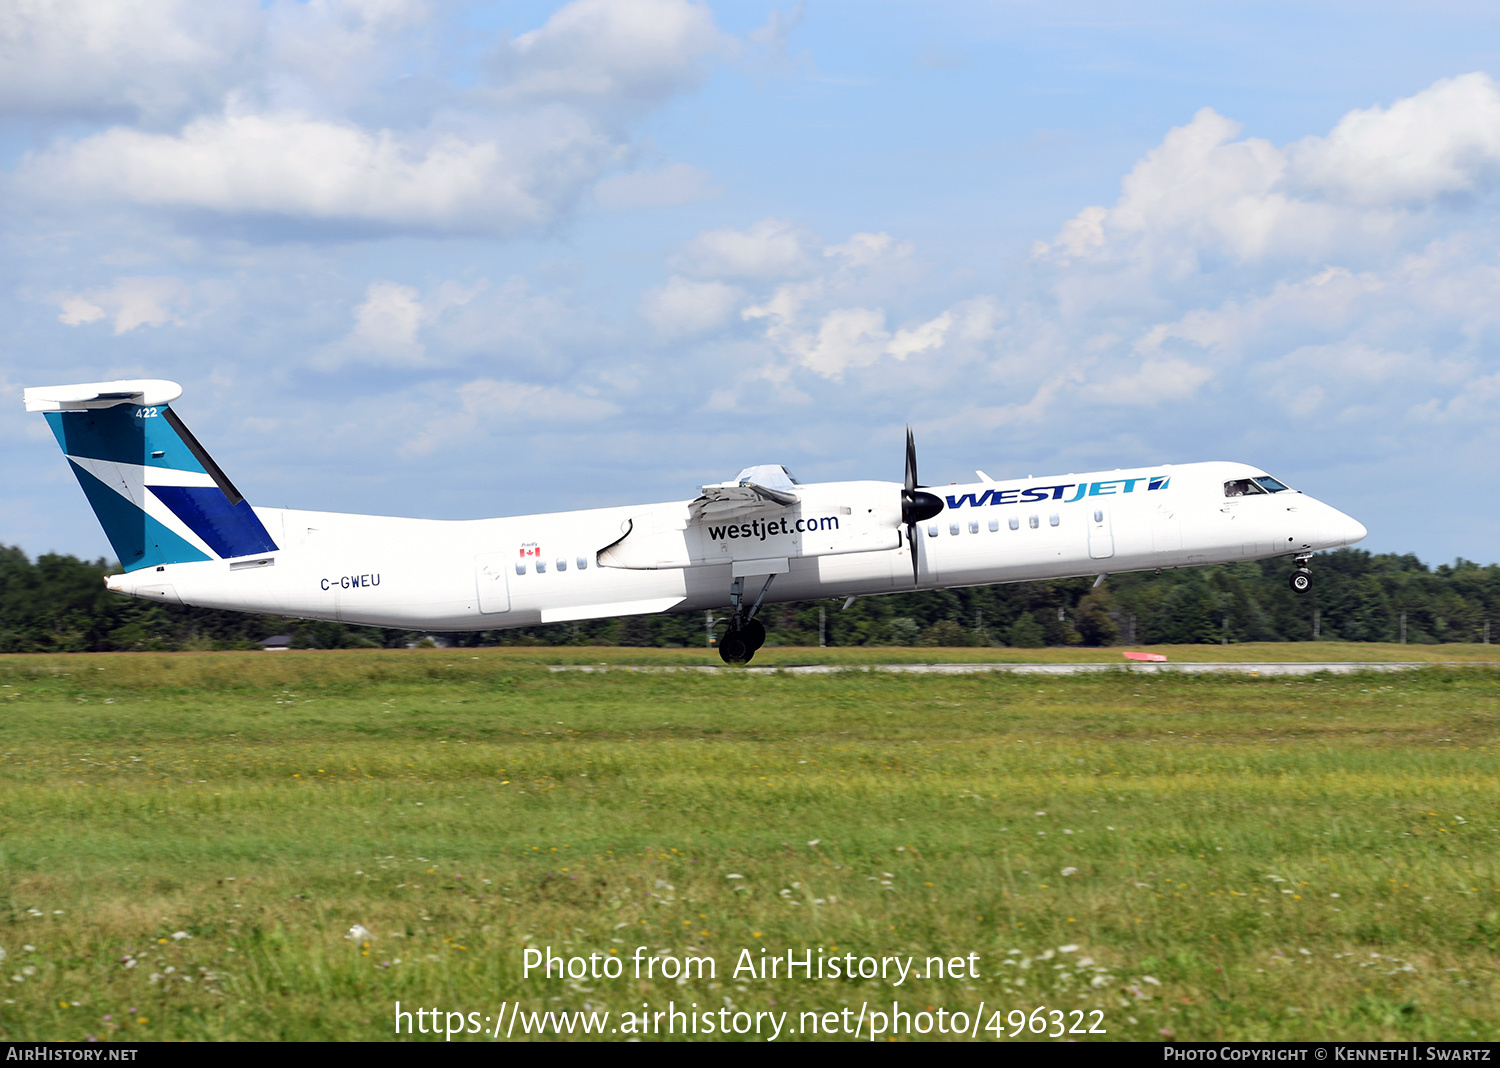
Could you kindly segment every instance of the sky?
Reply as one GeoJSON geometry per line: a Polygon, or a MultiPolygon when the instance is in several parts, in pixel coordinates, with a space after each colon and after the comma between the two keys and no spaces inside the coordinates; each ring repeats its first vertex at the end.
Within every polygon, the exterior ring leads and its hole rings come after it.
{"type": "Polygon", "coordinates": [[[1414,552],[1430,563],[1498,560],[1500,422],[1500,7],[1475,3],[872,2],[700,3],[678,0],[469,3],[452,0],[12,0],[0,6],[0,398],[0,544],[98,558],[111,552],[41,417],[23,412],[23,386],[164,377],[185,387],[174,407],[253,504],[456,519],[681,499],[752,464],[783,463],[801,480],[902,479],[904,425],[912,425],[924,483],[1222,459],[1248,462],[1364,521],[1372,552],[1414,552]]]}

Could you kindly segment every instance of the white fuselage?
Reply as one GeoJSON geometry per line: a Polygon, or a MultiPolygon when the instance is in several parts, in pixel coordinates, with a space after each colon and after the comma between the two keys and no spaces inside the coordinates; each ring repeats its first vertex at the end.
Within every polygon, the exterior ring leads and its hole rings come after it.
{"type": "Polygon", "coordinates": [[[773,574],[767,603],[1213,564],[1300,554],[1355,543],[1367,533],[1359,522],[1297,491],[1226,497],[1224,483],[1262,473],[1244,464],[1213,462],[928,488],[944,498],[944,511],[919,525],[917,585],[900,519],[900,485],[874,482],[825,483],[799,487],[803,499],[789,507],[766,501],[727,519],[695,519],[687,502],[467,521],[445,521],[255,508],[278,550],[242,559],[170,564],[109,577],[109,587],[122,593],[190,605],[418,630],[478,631],[632,614],[724,608],[734,578],[744,577],[748,601],[773,574]]]}

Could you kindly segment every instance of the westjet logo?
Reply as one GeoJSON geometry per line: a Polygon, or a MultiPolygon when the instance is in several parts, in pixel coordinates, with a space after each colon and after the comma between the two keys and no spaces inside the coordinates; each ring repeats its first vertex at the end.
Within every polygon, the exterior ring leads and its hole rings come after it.
{"type": "Polygon", "coordinates": [[[957,497],[949,495],[946,499],[949,508],[955,509],[966,506],[1003,505],[1054,500],[1070,503],[1078,501],[1085,497],[1103,496],[1134,492],[1138,484],[1146,483],[1146,491],[1168,489],[1171,476],[1151,476],[1084,483],[1055,485],[1004,490],[992,489],[979,494],[969,493],[957,497]],[[1069,489],[1076,491],[1069,497],[1064,498],[1069,489]]]}
{"type": "Polygon", "coordinates": [[[782,535],[808,533],[840,529],[839,519],[835,516],[790,520],[786,518],[767,520],[757,519],[747,523],[707,527],[711,540],[742,539],[757,539],[763,542],[768,537],[782,535]]]}

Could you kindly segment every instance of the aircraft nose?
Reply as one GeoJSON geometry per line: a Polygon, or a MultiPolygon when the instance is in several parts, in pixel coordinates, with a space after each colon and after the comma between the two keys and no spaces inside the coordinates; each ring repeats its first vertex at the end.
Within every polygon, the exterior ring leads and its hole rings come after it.
{"type": "Polygon", "coordinates": [[[1368,533],[1367,528],[1357,520],[1340,512],[1335,511],[1329,524],[1330,531],[1336,544],[1344,546],[1352,545],[1364,539],[1368,533]]]}

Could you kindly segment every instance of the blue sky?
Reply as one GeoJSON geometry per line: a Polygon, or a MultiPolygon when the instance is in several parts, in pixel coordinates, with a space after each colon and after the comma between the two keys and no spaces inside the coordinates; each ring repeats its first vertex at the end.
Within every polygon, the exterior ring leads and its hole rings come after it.
{"type": "Polygon", "coordinates": [[[671,0],[472,4],[431,0],[27,1],[0,8],[0,361],[0,443],[10,460],[0,484],[0,543],[100,557],[109,549],[40,419],[20,410],[21,386],[124,377],[171,377],[186,387],[177,409],[255,504],[459,518],[682,498],[753,463],[782,462],[803,479],[900,478],[903,424],[914,425],[928,482],[1216,458],[1250,462],[1364,520],[1370,549],[1495,561],[1500,342],[1500,92],[1495,9],[1482,4],[1242,5],[1034,3],[710,5],[671,0]]]}

